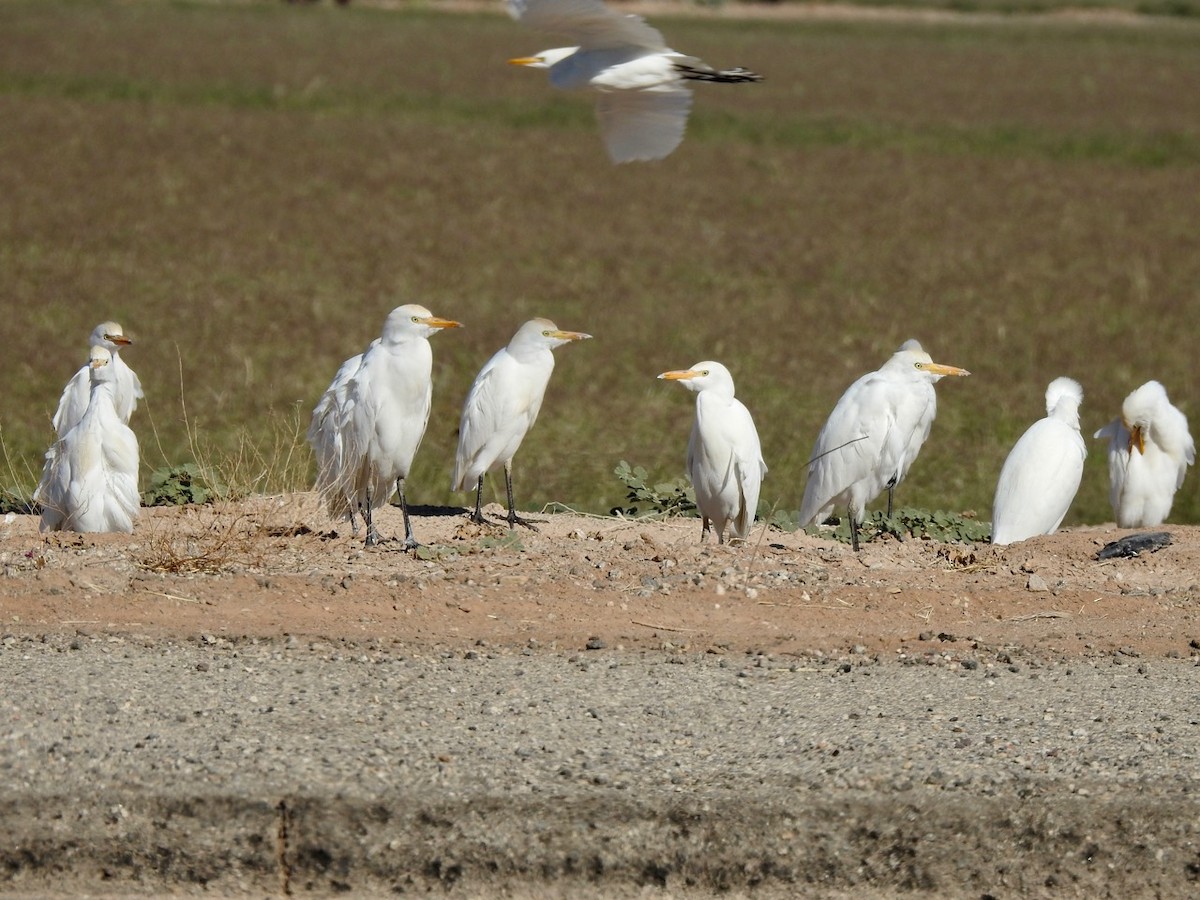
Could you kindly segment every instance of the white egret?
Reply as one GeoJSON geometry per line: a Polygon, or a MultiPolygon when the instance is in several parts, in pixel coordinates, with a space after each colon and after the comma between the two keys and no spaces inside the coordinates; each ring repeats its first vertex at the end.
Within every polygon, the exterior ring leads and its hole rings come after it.
{"type": "Polygon", "coordinates": [[[1149,381],[1128,395],[1122,405],[1122,415],[1095,433],[1094,437],[1109,439],[1108,455],[1111,502],[1119,527],[1141,527],[1161,524],[1169,516],[1175,492],[1182,484],[1188,467],[1195,462],[1195,447],[1185,415],[1170,403],[1166,390],[1159,381],[1149,381]]]}
{"type": "Polygon", "coordinates": [[[1083,398],[1082,387],[1073,379],[1061,377],[1050,382],[1045,395],[1047,415],[1030,426],[1017,441],[1004,462],[998,481],[993,504],[992,543],[1004,545],[1044,534],[1053,534],[1062,522],[1077,492],[1083,475],[1086,446],[1080,431],[1079,408],[1083,398]]]}
{"type": "MultiPolygon", "coordinates": [[[[364,354],[357,354],[344,362],[314,409],[307,436],[317,461],[317,475],[316,488],[322,498],[331,517],[349,519],[352,531],[357,531],[353,496],[349,491],[345,470],[346,444],[342,420],[348,385],[361,363],[364,354]]],[[[378,338],[372,342],[372,347],[379,342],[378,338]]]]}
{"type": "MultiPolygon", "coordinates": [[[[89,348],[99,346],[109,350],[111,361],[106,368],[116,376],[113,382],[114,404],[117,415],[123,423],[128,423],[139,399],[144,397],[140,379],[119,355],[119,348],[133,344],[118,323],[109,321],[96,326],[89,339],[89,348]]],[[[53,425],[58,436],[62,438],[81,418],[88,405],[91,391],[90,363],[81,367],[65,386],[56,412],[53,418],[53,425]]]]}
{"type": "Polygon", "coordinates": [[[878,370],[858,378],[842,395],[819,434],[808,467],[808,477],[799,517],[801,526],[826,519],[839,503],[848,507],[853,548],[858,550],[858,526],[862,523],[866,505],[885,489],[892,489],[903,480],[927,437],[936,414],[936,396],[933,385],[944,376],[966,376],[971,373],[958,367],[934,363],[916,340],[909,340],[878,370]]]}
{"type": "Polygon", "coordinates": [[[511,527],[519,524],[532,529],[534,525],[517,515],[514,504],[512,482],[512,459],[527,433],[536,421],[555,362],[552,350],[567,343],[591,338],[590,334],[561,330],[546,318],[536,318],[522,324],[507,345],[492,356],[475,378],[462,409],[456,460],[451,489],[456,491],[476,489],[476,501],[472,520],[482,524],[481,500],[484,474],[498,464],[504,467],[508,505],[508,522],[511,527]]]}
{"type": "Polygon", "coordinates": [[[688,444],[687,470],[702,517],[702,540],[708,535],[711,521],[716,530],[719,544],[725,543],[725,529],[729,528],[731,539],[745,540],[754,522],[762,480],[768,471],[762,456],[760,440],[750,412],[735,396],[735,385],[731,374],[724,365],[712,360],[694,364],[690,369],[664,372],[658,378],[677,382],[696,395],[696,413],[688,444]]]}
{"type": "Polygon", "coordinates": [[[66,530],[78,532],[131,532],[140,507],[138,487],[139,450],[136,436],[118,414],[115,403],[119,374],[113,363],[113,355],[103,345],[91,348],[88,367],[91,386],[87,405],[78,422],[61,437],[47,453],[42,478],[35,495],[42,507],[40,531],[66,530]]]}
{"type": "MultiPolygon", "coordinates": [[[[373,511],[387,503],[394,488],[398,491],[404,522],[406,550],[418,546],[413,535],[405,498],[405,481],[426,428],[432,400],[432,354],[428,338],[446,328],[460,327],[460,322],[434,317],[427,308],[411,303],[394,309],[386,318],[381,337],[364,351],[357,367],[345,382],[340,402],[334,402],[336,430],[340,431],[341,455],[340,472],[327,472],[324,495],[330,514],[349,516],[356,508],[362,515],[367,528],[366,545],[371,547],[380,541],[373,519],[373,511]]],[[[329,389],[336,400],[348,361],[340,369],[329,389]]]]}
{"type": "Polygon", "coordinates": [[[669,155],[682,141],[692,100],[689,80],[734,83],[762,81],[761,76],[741,68],[719,71],[696,58],[668,49],[660,32],[637,15],[615,12],[599,0],[507,0],[510,16],[536,29],[565,36],[576,45],[545,50],[536,55],[508,60],[513,64],[548,70],[551,85],[565,90],[590,86],[599,92],[596,109],[602,137],[614,163],[656,160],[669,155]]]}

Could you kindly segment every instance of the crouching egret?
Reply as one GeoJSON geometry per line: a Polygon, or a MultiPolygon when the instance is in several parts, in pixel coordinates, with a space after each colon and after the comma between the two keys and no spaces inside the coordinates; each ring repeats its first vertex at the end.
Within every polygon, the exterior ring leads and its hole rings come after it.
{"type": "Polygon", "coordinates": [[[47,454],[42,479],[34,495],[42,507],[40,531],[65,530],[79,532],[131,532],[140,507],[138,487],[139,448],[136,436],[120,417],[115,403],[120,375],[113,363],[113,354],[102,345],[91,348],[88,367],[90,387],[87,404],[80,418],[54,445],[47,454]]]}
{"type": "Polygon", "coordinates": [[[1195,462],[1195,447],[1185,414],[1170,403],[1166,390],[1159,381],[1149,381],[1128,395],[1122,405],[1122,415],[1095,433],[1094,438],[1107,438],[1111,504],[1119,527],[1141,527],[1161,524],[1169,516],[1175,492],[1182,485],[1187,468],[1195,462]]]}
{"type": "MultiPolygon", "coordinates": [[[[112,378],[111,382],[114,407],[117,415],[123,423],[128,423],[139,399],[145,397],[140,380],[136,374],[120,356],[119,349],[132,344],[132,340],[125,335],[120,324],[110,321],[99,324],[90,335],[89,348],[100,346],[109,351],[111,360],[105,367],[112,378]]],[[[57,436],[62,437],[81,419],[89,403],[92,382],[91,377],[92,368],[90,362],[80,368],[64,387],[53,421],[57,436]]]]}
{"type": "Polygon", "coordinates": [[[696,395],[696,413],[687,448],[687,470],[702,517],[702,541],[713,524],[720,544],[725,543],[725,531],[728,526],[731,539],[745,540],[754,522],[762,480],[768,471],[762,456],[760,440],[750,412],[735,396],[735,384],[727,367],[717,362],[705,361],[696,364],[689,369],[664,372],[658,378],[677,382],[696,395]]]}
{"type": "Polygon", "coordinates": [[[614,12],[600,0],[508,0],[508,11],[514,19],[539,30],[566,36],[576,45],[545,50],[533,56],[510,59],[509,63],[547,70],[553,87],[568,89],[590,86],[599,92],[596,109],[602,136],[611,159],[616,163],[656,160],[669,155],[682,141],[692,100],[688,81],[736,83],[762,81],[761,76],[741,68],[720,71],[693,57],[668,49],[660,32],[637,15],[614,12]]]}
{"type": "Polygon", "coordinates": [[[507,345],[492,356],[475,378],[462,409],[458,445],[451,489],[457,491],[476,489],[476,500],[472,520],[482,524],[481,499],[484,474],[497,464],[504,465],[510,528],[518,524],[536,530],[531,523],[517,515],[514,504],[512,482],[512,460],[524,437],[536,421],[555,362],[552,350],[565,344],[591,338],[587,333],[560,330],[552,321],[537,317],[522,325],[507,345]]]}
{"type": "Polygon", "coordinates": [[[366,546],[380,542],[372,511],[388,503],[394,486],[399,495],[405,530],[405,550],[417,547],[406,504],[405,482],[426,428],[432,400],[432,353],[428,338],[443,329],[461,327],[457,321],[434,317],[427,308],[411,303],[394,309],[386,318],[381,337],[367,348],[355,368],[348,359],[340,369],[322,402],[318,404],[310,434],[315,430],[319,440],[341,447],[331,454],[327,449],[318,450],[319,464],[331,467],[325,474],[317,473],[329,514],[350,517],[355,510],[362,514],[366,527],[366,546]],[[336,439],[327,436],[335,431],[336,439]]]}
{"type": "Polygon", "coordinates": [[[827,518],[837,505],[846,505],[850,516],[852,545],[858,551],[858,528],[864,518],[865,506],[886,488],[890,491],[903,480],[928,436],[937,411],[934,384],[944,376],[968,376],[966,369],[934,363],[916,340],[909,340],[878,370],[858,378],[842,395],[817,437],[808,469],[808,478],[799,515],[801,527],[827,518]]]}
{"type": "Polygon", "coordinates": [[[1061,376],[1050,383],[1045,394],[1047,415],[1030,426],[1019,439],[1005,460],[998,480],[993,505],[992,544],[1007,544],[1056,531],[1073,501],[1082,479],[1086,448],[1080,429],[1078,410],[1084,396],[1079,382],[1061,376]]]}

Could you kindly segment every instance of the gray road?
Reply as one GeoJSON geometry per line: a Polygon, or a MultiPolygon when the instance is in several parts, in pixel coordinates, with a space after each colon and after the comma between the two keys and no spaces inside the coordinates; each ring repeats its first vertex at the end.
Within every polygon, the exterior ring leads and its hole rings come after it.
{"type": "Polygon", "coordinates": [[[432,889],[458,896],[605,896],[706,895],[870,897],[917,889],[946,896],[1194,896],[1200,893],[1200,670],[1193,661],[1116,657],[1066,664],[1003,657],[961,662],[834,660],[657,653],[470,650],[451,652],[304,642],[176,642],[98,635],[0,640],[0,891],[25,896],[41,893],[271,895],[349,892],[359,896],[432,889]]]}

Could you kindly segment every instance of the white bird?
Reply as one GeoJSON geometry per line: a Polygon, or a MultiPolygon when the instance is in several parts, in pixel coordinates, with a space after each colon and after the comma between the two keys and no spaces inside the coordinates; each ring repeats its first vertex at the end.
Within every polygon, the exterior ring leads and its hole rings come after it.
{"type": "Polygon", "coordinates": [[[139,451],[136,435],[120,418],[115,405],[119,374],[113,363],[113,355],[103,345],[91,348],[88,368],[91,388],[87,405],[78,422],[60,438],[47,453],[42,478],[35,495],[42,507],[40,531],[66,530],[78,532],[131,532],[140,507],[138,480],[139,451]]]}
{"type": "Polygon", "coordinates": [[[1030,426],[1019,439],[1005,460],[998,480],[993,504],[992,543],[1004,545],[1057,531],[1077,492],[1083,475],[1086,446],[1080,431],[1079,408],[1083,398],[1082,387],[1073,379],[1061,377],[1050,382],[1045,395],[1047,415],[1030,426]]]}
{"type": "Polygon", "coordinates": [[[728,369],[718,362],[705,361],[696,364],[689,369],[664,372],[657,378],[675,381],[696,394],[696,414],[688,444],[687,470],[702,517],[702,540],[708,535],[711,521],[717,532],[719,544],[725,543],[725,529],[729,528],[731,539],[745,540],[755,519],[762,480],[768,471],[762,456],[760,440],[749,410],[736,398],[734,381],[728,369]]]}
{"type": "MultiPolygon", "coordinates": [[[[128,423],[139,399],[145,397],[140,380],[136,374],[120,357],[119,348],[130,345],[133,341],[124,335],[122,327],[118,323],[109,321],[96,326],[89,339],[89,348],[99,346],[109,351],[112,357],[107,369],[116,375],[113,382],[114,404],[117,415],[123,423],[128,423]]],[[[56,412],[53,418],[53,425],[58,436],[62,437],[81,419],[88,405],[91,391],[90,363],[81,367],[65,386],[56,412]]]]}
{"type": "Polygon", "coordinates": [[[1186,416],[1169,401],[1165,388],[1158,381],[1149,381],[1128,395],[1122,405],[1122,415],[1095,433],[1094,437],[1109,439],[1108,455],[1110,484],[1110,499],[1119,527],[1141,527],[1161,524],[1169,516],[1175,492],[1182,484],[1188,467],[1195,462],[1195,445],[1189,430],[1186,416]]]}
{"type": "MultiPolygon", "coordinates": [[[[406,550],[418,546],[413,535],[405,498],[405,481],[426,428],[432,400],[432,354],[428,339],[442,329],[460,327],[460,322],[434,317],[428,309],[411,303],[394,309],[386,318],[381,337],[364,351],[357,367],[345,382],[340,401],[334,404],[336,427],[342,443],[340,473],[327,472],[324,496],[331,515],[348,515],[355,510],[361,512],[367,527],[366,546],[376,545],[380,539],[371,514],[389,501],[394,487],[398,491],[404,522],[406,550]]],[[[340,369],[329,389],[336,397],[349,360],[340,369]]]]}
{"type": "Polygon", "coordinates": [[[842,395],[818,436],[808,467],[808,477],[799,517],[801,527],[827,518],[838,504],[847,506],[850,517],[853,548],[858,549],[858,526],[862,523],[866,505],[885,489],[892,489],[903,480],[931,429],[937,411],[934,384],[944,376],[965,376],[971,373],[958,367],[934,363],[916,340],[909,340],[878,370],[858,378],[842,395]]]}
{"type": "Polygon", "coordinates": [[[668,49],[660,32],[637,15],[614,12],[600,0],[507,0],[510,16],[536,29],[568,37],[576,45],[545,50],[533,56],[508,60],[512,64],[547,70],[552,86],[566,90],[590,86],[599,92],[596,110],[602,136],[614,163],[656,160],[669,155],[682,141],[692,100],[688,80],[733,83],[762,81],[761,76],[741,68],[719,71],[697,58],[668,49]]]}
{"type": "Polygon", "coordinates": [[[555,362],[552,350],[565,344],[591,338],[587,333],[560,330],[553,322],[543,318],[535,318],[523,324],[505,347],[495,353],[476,376],[462,408],[456,460],[451,489],[457,491],[476,489],[476,502],[472,520],[482,524],[481,501],[484,474],[498,464],[503,464],[506,482],[509,527],[519,524],[533,529],[533,525],[516,514],[512,486],[512,459],[538,415],[555,362]]]}

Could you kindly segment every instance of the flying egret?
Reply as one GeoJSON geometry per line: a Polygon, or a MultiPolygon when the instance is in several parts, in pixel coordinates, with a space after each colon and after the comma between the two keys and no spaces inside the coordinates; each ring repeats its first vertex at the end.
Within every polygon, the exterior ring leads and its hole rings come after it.
{"type": "Polygon", "coordinates": [[[1128,395],[1122,405],[1122,415],[1095,433],[1094,438],[1109,438],[1108,456],[1110,483],[1110,499],[1119,527],[1137,527],[1159,525],[1168,517],[1176,490],[1182,485],[1187,467],[1195,462],[1195,446],[1189,430],[1186,416],[1169,401],[1165,388],[1158,381],[1149,381],[1128,395]]]}
{"type": "Polygon", "coordinates": [[[42,507],[40,531],[66,530],[78,532],[131,532],[140,507],[138,484],[139,449],[136,436],[118,414],[115,403],[120,374],[113,363],[114,355],[102,345],[91,348],[88,369],[91,389],[86,407],[78,422],[61,437],[47,453],[42,478],[35,495],[42,507]]]}
{"type": "MultiPolygon", "coordinates": [[[[394,486],[399,494],[405,529],[405,550],[419,546],[413,535],[405,497],[405,481],[427,425],[432,396],[432,353],[428,338],[446,328],[460,327],[460,322],[434,317],[427,308],[412,303],[394,309],[386,318],[381,337],[370,345],[346,382],[341,400],[334,405],[336,426],[342,443],[340,473],[331,471],[326,477],[324,497],[330,514],[348,516],[356,509],[362,514],[367,530],[365,544],[373,547],[380,539],[371,514],[389,501],[394,486]]],[[[351,360],[345,362],[328,390],[338,396],[338,382],[351,360]]]]}
{"type": "Polygon", "coordinates": [[[1086,448],[1080,429],[1078,410],[1084,396],[1080,384],[1071,378],[1061,377],[1050,382],[1045,395],[1047,415],[1030,426],[1019,439],[1005,460],[998,481],[993,504],[992,543],[1004,545],[1056,531],[1073,501],[1082,479],[1086,448]]]}
{"type": "MultiPolygon", "coordinates": [[[[110,373],[115,373],[113,384],[114,404],[117,415],[123,423],[128,423],[139,399],[144,397],[140,380],[136,374],[120,357],[119,348],[132,344],[132,340],[126,336],[118,323],[109,321],[96,326],[89,339],[89,348],[99,346],[109,351],[112,360],[107,367],[110,373]]],[[[88,405],[91,391],[91,362],[80,368],[67,383],[62,393],[58,407],[52,420],[57,436],[62,437],[81,419],[88,405]]]]}
{"type": "Polygon", "coordinates": [[[599,0],[507,0],[510,16],[536,29],[568,37],[576,45],[545,50],[536,55],[508,60],[512,64],[547,70],[553,87],[571,89],[591,86],[599,92],[596,109],[602,137],[614,163],[656,160],[671,154],[682,141],[692,100],[688,81],[737,83],[762,81],[761,76],[741,68],[719,71],[697,58],[668,49],[660,32],[646,23],[640,16],[615,12],[599,0]]]}
{"type": "Polygon", "coordinates": [[[755,518],[762,479],[768,471],[762,456],[760,440],[750,412],[735,396],[735,385],[729,370],[719,362],[705,361],[696,364],[689,369],[664,372],[657,378],[678,382],[686,389],[696,393],[696,414],[688,444],[687,470],[702,517],[702,540],[708,535],[711,521],[716,530],[719,544],[725,543],[725,530],[728,525],[731,539],[746,540],[755,518]]]}
{"type": "Polygon", "coordinates": [[[799,517],[801,526],[826,519],[839,503],[848,506],[853,548],[858,551],[858,528],[864,518],[865,506],[885,489],[892,489],[904,478],[928,436],[936,413],[935,382],[946,376],[965,376],[971,373],[958,367],[934,363],[916,340],[909,340],[878,370],[858,378],[842,395],[819,434],[808,467],[808,477],[799,517]]]}
{"type": "Polygon", "coordinates": [[[456,460],[451,489],[457,491],[476,489],[476,501],[472,520],[482,524],[481,499],[484,474],[499,463],[503,465],[506,483],[509,527],[519,524],[535,530],[532,524],[517,515],[514,504],[511,469],[514,455],[537,418],[555,362],[552,350],[567,343],[591,338],[590,334],[561,330],[546,318],[535,318],[523,324],[505,347],[491,357],[475,378],[462,409],[456,460]]]}

